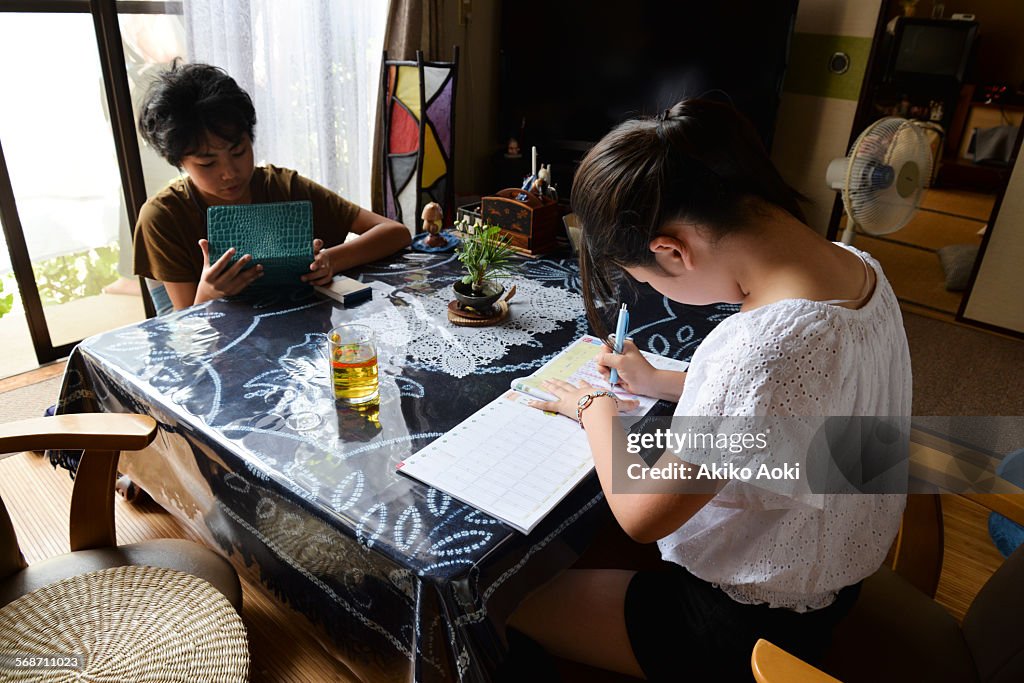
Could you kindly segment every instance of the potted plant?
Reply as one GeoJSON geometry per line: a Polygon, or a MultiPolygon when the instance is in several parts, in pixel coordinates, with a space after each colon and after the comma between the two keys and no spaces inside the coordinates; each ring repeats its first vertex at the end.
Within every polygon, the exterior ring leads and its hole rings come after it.
{"type": "Polygon", "coordinates": [[[511,276],[509,266],[514,250],[507,236],[503,235],[499,226],[479,223],[470,227],[466,218],[458,226],[461,242],[457,250],[457,257],[462,264],[466,274],[453,287],[456,298],[463,307],[468,307],[481,314],[489,313],[494,303],[504,293],[504,286],[496,281],[511,276]]]}

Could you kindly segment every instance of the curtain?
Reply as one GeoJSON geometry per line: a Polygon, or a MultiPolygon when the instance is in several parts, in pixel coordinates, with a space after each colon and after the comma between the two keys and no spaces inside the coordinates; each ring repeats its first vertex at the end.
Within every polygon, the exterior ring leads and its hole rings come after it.
{"type": "Polygon", "coordinates": [[[380,0],[186,0],[184,7],[188,56],[191,62],[204,62],[224,68],[252,97],[257,117],[255,148],[257,161],[292,168],[364,207],[371,205],[371,168],[381,60],[388,4],[380,0]]]}
{"type": "Polygon", "coordinates": [[[441,0],[390,0],[389,5],[384,46],[390,59],[401,60],[414,60],[416,51],[422,51],[426,61],[442,61],[450,56],[441,54],[441,0]]]}
{"type": "MultiPolygon", "coordinates": [[[[443,43],[441,13],[442,0],[389,0],[383,46],[390,60],[415,60],[417,50],[421,50],[426,61],[442,61],[450,58],[450,54],[441,54],[443,43]]],[[[378,93],[379,99],[375,99],[376,106],[374,115],[375,127],[372,162],[372,206],[374,211],[383,215],[385,211],[384,199],[382,155],[383,141],[383,93],[378,93]]]]}

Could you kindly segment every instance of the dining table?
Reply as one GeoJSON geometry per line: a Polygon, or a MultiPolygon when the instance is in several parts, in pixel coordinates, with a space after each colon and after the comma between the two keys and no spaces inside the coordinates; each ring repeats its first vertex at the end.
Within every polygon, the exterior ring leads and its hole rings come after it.
{"type": "MultiPolygon", "coordinates": [[[[72,351],[65,373],[58,412],[141,412],[158,420],[159,435],[147,450],[121,454],[120,471],[243,571],[260,581],[277,599],[308,617],[325,647],[346,666],[368,680],[490,681],[505,654],[504,621],[526,595],[574,563],[612,517],[595,474],[588,475],[529,535],[400,472],[397,465],[509,389],[512,379],[528,375],[588,331],[578,261],[570,254],[516,258],[507,282],[509,316],[494,326],[459,326],[448,320],[451,287],[463,274],[456,254],[407,251],[347,273],[373,288],[369,301],[347,308],[307,287],[256,290],[240,297],[210,301],[85,339],[72,351]],[[356,322],[373,328],[378,348],[379,401],[352,407],[335,402],[326,348],[327,335],[336,325],[356,322]]],[[[643,285],[623,283],[621,300],[630,303],[630,335],[643,350],[686,360],[715,325],[738,309],[728,304],[699,307],[676,304],[643,285]]],[[[74,471],[76,452],[51,452],[53,461],[74,471]]],[[[661,401],[655,409],[670,413],[673,405],[661,401]]],[[[611,316],[620,302],[606,302],[611,316]]]]}

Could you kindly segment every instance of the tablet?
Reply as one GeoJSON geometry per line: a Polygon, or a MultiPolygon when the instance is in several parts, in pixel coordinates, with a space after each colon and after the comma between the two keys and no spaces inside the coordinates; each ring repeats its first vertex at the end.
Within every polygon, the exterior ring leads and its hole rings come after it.
{"type": "Polygon", "coordinates": [[[259,286],[303,285],[299,277],[310,272],[309,267],[313,260],[312,206],[308,200],[257,204],[210,206],[207,212],[207,226],[211,264],[233,246],[236,250],[232,263],[245,254],[251,254],[254,264],[262,264],[265,274],[258,280],[259,286]]]}

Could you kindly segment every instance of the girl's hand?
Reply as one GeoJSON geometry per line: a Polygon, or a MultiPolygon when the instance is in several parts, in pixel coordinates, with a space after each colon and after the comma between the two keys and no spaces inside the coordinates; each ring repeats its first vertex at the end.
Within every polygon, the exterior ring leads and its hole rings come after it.
{"type": "MultiPolygon", "coordinates": [[[[557,380],[546,380],[543,384],[545,390],[558,398],[554,401],[531,400],[528,405],[545,411],[556,412],[576,420],[577,416],[578,403],[581,397],[586,394],[602,390],[582,380],[579,387],[568,382],[557,380]]],[[[628,411],[636,408],[640,403],[633,399],[628,400],[619,398],[617,403],[619,411],[628,411]]]]}
{"type": "Polygon", "coordinates": [[[210,263],[209,242],[205,239],[200,239],[199,244],[202,251],[204,264],[202,273],[198,284],[194,304],[210,300],[238,294],[263,274],[263,266],[258,264],[246,269],[253,259],[249,254],[244,255],[233,264],[228,265],[236,250],[232,247],[212,264],[210,263]]]}
{"type": "Polygon", "coordinates": [[[319,239],[315,239],[313,243],[314,259],[309,268],[311,273],[301,277],[301,281],[317,286],[326,286],[330,284],[334,274],[331,264],[329,254],[323,247],[323,241],[319,239]]]}
{"type": "Polygon", "coordinates": [[[656,390],[656,377],[657,371],[641,353],[632,340],[626,339],[623,344],[623,350],[621,354],[614,353],[612,349],[605,344],[605,351],[595,356],[599,372],[607,380],[613,367],[618,371],[618,383],[624,390],[634,394],[648,396],[657,396],[656,390]]]}

